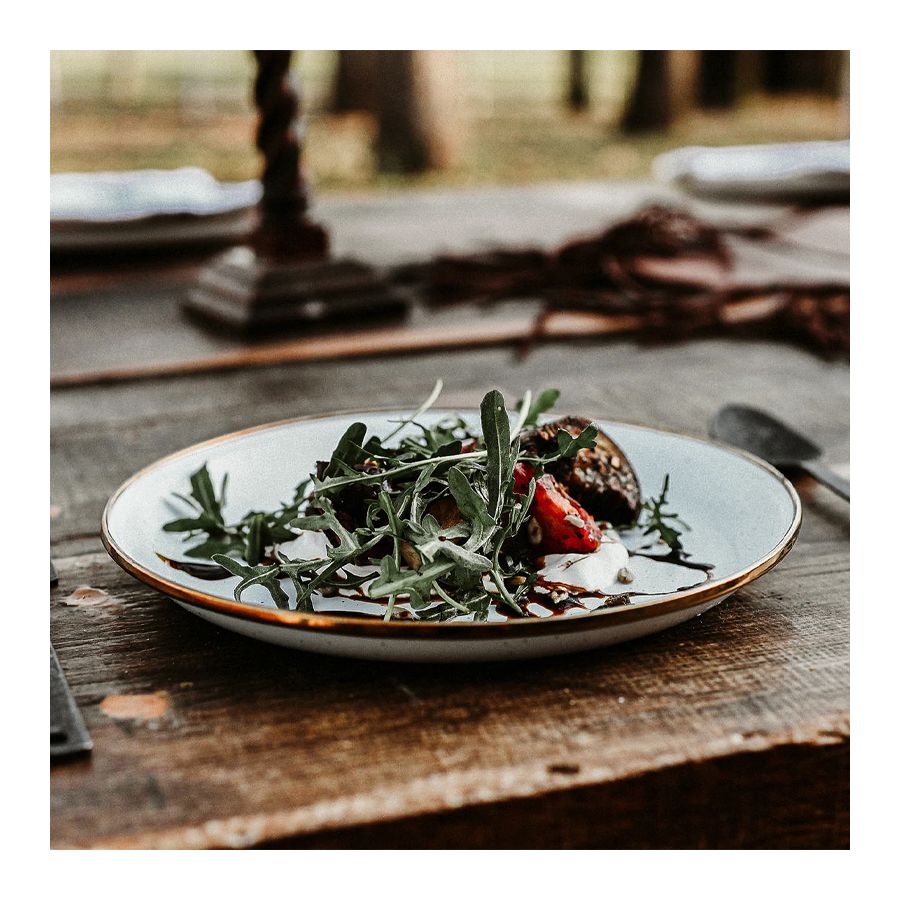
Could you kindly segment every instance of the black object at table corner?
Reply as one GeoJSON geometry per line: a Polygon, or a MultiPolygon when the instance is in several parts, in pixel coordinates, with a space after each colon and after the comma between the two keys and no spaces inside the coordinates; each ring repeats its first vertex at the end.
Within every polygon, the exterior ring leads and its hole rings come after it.
{"type": "MultiPolygon", "coordinates": [[[[51,762],[70,756],[89,752],[93,748],[93,744],[73,697],[55,651],[51,642],[50,647],[50,754],[51,762]]],[[[58,584],[58,576],[52,561],[50,559],[50,586],[58,584]]]]}
{"type": "Polygon", "coordinates": [[[714,438],[731,444],[763,459],[787,474],[800,471],[809,475],[849,502],[850,498],[850,484],[848,480],[836,474],[819,461],[822,451],[820,447],[779,420],[762,410],[749,406],[737,404],[729,404],[719,409],[709,422],[709,433],[714,438]]]}
{"type": "Polygon", "coordinates": [[[92,749],[93,744],[60,666],[58,658],[51,642],[50,649],[50,756],[52,761],[75,754],[86,753],[92,749]]]}

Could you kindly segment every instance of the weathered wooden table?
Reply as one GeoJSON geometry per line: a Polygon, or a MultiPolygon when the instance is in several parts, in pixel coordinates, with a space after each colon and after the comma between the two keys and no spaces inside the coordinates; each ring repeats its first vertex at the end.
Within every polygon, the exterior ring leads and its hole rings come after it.
{"type": "MultiPolygon", "coordinates": [[[[51,636],[96,745],[91,756],[52,767],[51,782],[53,846],[180,847],[842,847],[849,843],[849,508],[820,487],[801,481],[804,521],[797,546],[778,568],[705,615],[659,636],[601,651],[531,662],[455,667],[376,664],[307,655],[249,641],[206,624],[120,571],[102,551],[97,532],[105,498],[132,472],[168,452],[227,431],[287,416],[375,404],[407,405],[427,393],[438,374],[445,379],[448,403],[473,404],[490,385],[518,395],[524,387],[559,386],[570,409],[703,434],[710,414],[725,401],[763,404],[818,439],[835,466],[849,461],[849,372],[845,362],[827,362],[791,345],[706,338],[677,346],[646,348],[625,340],[539,347],[521,363],[504,347],[314,363],[258,365],[94,384],[84,379],[52,392],[52,550],[61,580],[51,594],[51,636]]],[[[149,295],[169,303],[189,269],[146,271],[139,279],[116,275],[57,279],[53,313],[58,321],[90,321],[80,345],[54,340],[54,367],[68,373],[105,357],[104,333],[119,336],[109,353],[148,353],[139,329],[121,326],[149,295]]],[[[324,204],[326,216],[366,224],[378,208],[355,202],[324,204]]],[[[474,207],[466,241],[488,230],[485,207],[474,207]]],[[[183,322],[171,340],[190,342],[183,322]]],[[[500,210],[493,235],[504,240],[500,210]]],[[[578,218],[570,232],[595,225],[578,218]]]]}

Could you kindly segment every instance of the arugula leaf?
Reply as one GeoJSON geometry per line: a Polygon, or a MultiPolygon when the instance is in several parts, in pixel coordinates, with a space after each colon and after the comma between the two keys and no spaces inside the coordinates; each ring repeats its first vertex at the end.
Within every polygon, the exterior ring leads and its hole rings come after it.
{"type": "Polygon", "coordinates": [[[227,475],[223,479],[220,494],[217,498],[206,464],[190,476],[191,490],[190,498],[176,495],[200,514],[193,518],[177,518],[164,524],[163,530],[170,532],[187,532],[204,531],[217,536],[225,534],[225,525],[222,513],[222,508],[224,504],[227,475]]]}
{"type": "Polygon", "coordinates": [[[466,524],[460,523],[444,529],[432,515],[425,515],[420,523],[409,520],[405,524],[404,530],[406,536],[420,556],[431,562],[440,551],[444,544],[458,538],[467,538],[470,533],[470,527],[466,524]]]}
{"type": "Polygon", "coordinates": [[[303,530],[335,533],[338,539],[338,546],[329,548],[327,552],[329,557],[334,559],[351,554],[356,554],[360,552],[361,546],[354,533],[349,532],[339,519],[330,501],[326,498],[322,498],[315,501],[320,509],[319,514],[298,517],[290,522],[291,526],[303,530]]]}
{"type": "Polygon", "coordinates": [[[224,491],[226,482],[223,480],[221,497],[217,497],[206,464],[190,476],[191,490],[191,496],[196,500],[200,507],[210,518],[220,526],[224,525],[222,514],[222,506],[224,502],[224,491]]]}
{"type": "MultiPolygon", "coordinates": [[[[560,391],[554,388],[543,390],[531,404],[527,415],[522,423],[522,427],[531,427],[536,426],[541,415],[550,410],[556,403],[560,395],[560,391]]],[[[521,408],[521,402],[516,406],[517,410],[521,408]]]]}
{"type": "Polygon", "coordinates": [[[379,577],[369,585],[367,593],[372,599],[414,591],[420,591],[440,576],[446,574],[454,568],[454,562],[436,562],[423,567],[417,571],[407,570],[401,570],[390,556],[384,556],[381,561],[380,567],[381,573],[379,577]]]}
{"type": "Polygon", "coordinates": [[[435,463],[430,462],[422,470],[411,488],[410,498],[409,519],[410,523],[418,523],[424,510],[425,502],[423,494],[425,489],[429,484],[437,467],[435,463]]]}
{"type": "Polygon", "coordinates": [[[362,448],[367,431],[366,424],[359,422],[354,422],[347,429],[340,439],[332,454],[330,461],[324,473],[326,477],[335,475],[346,467],[351,468],[355,464],[363,460],[365,452],[362,448]]]}
{"type": "Polygon", "coordinates": [[[513,460],[510,445],[510,428],[503,395],[497,389],[486,394],[481,404],[481,415],[482,433],[487,456],[486,469],[488,496],[488,512],[495,521],[499,514],[504,494],[512,476],[513,460]]]}
{"type": "Polygon", "coordinates": [[[408,424],[412,423],[435,403],[443,388],[443,381],[438,378],[429,396],[412,415],[400,421],[395,429],[390,432],[383,440],[385,443],[394,437],[408,424]]]}
{"type": "Polygon", "coordinates": [[[645,520],[639,523],[644,535],[649,535],[655,532],[664,543],[672,550],[678,552],[684,550],[680,537],[683,532],[668,522],[677,523],[685,530],[690,531],[690,527],[676,514],[663,511],[668,504],[669,474],[665,475],[661,494],[656,498],[651,498],[642,504],[642,511],[649,513],[645,520]]]}
{"type": "Polygon", "coordinates": [[[242,553],[245,545],[243,538],[235,535],[227,535],[222,537],[210,537],[200,544],[185,551],[184,555],[189,558],[200,559],[210,559],[217,553],[227,554],[233,552],[242,553]]]}
{"type": "Polygon", "coordinates": [[[443,541],[439,543],[438,552],[463,568],[473,572],[483,573],[491,570],[492,564],[488,558],[456,544],[451,541],[443,541]]]}
{"type": "Polygon", "coordinates": [[[532,478],[529,483],[527,491],[525,495],[517,495],[516,501],[513,507],[513,512],[511,517],[510,530],[511,535],[517,534],[529,515],[531,505],[535,495],[537,482],[536,478],[532,478]]]}
{"type": "Polygon", "coordinates": [[[248,527],[246,542],[245,559],[252,566],[258,565],[263,557],[266,547],[270,542],[269,530],[263,514],[259,513],[253,516],[248,527]]]}
{"type": "Polygon", "coordinates": [[[473,488],[471,483],[463,471],[456,465],[447,472],[447,478],[449,489],[463,517],[470,521],[477,521],[486,526],[494,525],[495,521],[488,511],[485,501],[479,493],[473,488]]]}
{"type": "Polygon", "coordinates": [[[213,526],[216,524],[208,518],[205,514],[200,514],[202,515],[195,518],[180,518],[169,521],[163,525],[163,530],[167,532],[188,532],[209,530],[205,526],[213,526]]]}
{"type": "Polygon", "coordinates": [[[393,539],[394,545],[393,560],[399,564],[400,556],[400,542],[403,532],[403,526],[400,520],[393,502],[390,496],[386,493],[379,493],[377,502],[378,506],[386,513],[388,521],[388,532],[393,539]]]}
{"type": "Polygon", "coordinates": [[[290,599],[279,583],[279,575],[282,569],[278,564],[266,566],[255,566],[243,565],[231,557],[221,554],[215,554],[211,559],[242,580],[234,589],[235,600],[240,600],[242,594],[249,587],[259,584],[268,590],[274,602],[281,608],[286,608],[290,599]]]}
{"type": "Polygon", "coordinates": [[[582,449],[590,449],[594,447],[599,430],[592,424],[584,428],[577,437],[573,437],[567,430],[561,428],[557,433],[556,438],[560,458],[572,458],[582,449]]]}

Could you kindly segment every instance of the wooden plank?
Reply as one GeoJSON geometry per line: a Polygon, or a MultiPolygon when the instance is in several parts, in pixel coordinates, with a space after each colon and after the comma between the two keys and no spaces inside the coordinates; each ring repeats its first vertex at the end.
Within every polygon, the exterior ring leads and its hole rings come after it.
{"type": "MultiPolygon", "coordinates": [[[[281,364],[371,357],[402,353],[413,354],[439,350],[506,345],[525,347],[537,342],[583,340],[637,334],[646,326],[641,317],[634,315],[613,315],[583,311],[558,311],[542,316],[537,312],[490,316],[470,306],[465,317],[433,315],[424,323],[310,334],[285,340],[261,340],[232,349],[169,360],[134,361],[118,366],[107,365],[51,375],[51,388],[57,389],[172,376],[224,371],[281,364]],[[479,327],[473,330],[470,318],[479,315],[479,327]]],[[[783,296],[771,295],[732,302],[720,312],[722,323],[744,326],[767,319],[787,303],[783,296]]]]}
{"type": "Polygon", "coordinates": [[[264,842],[261,847],[319,849],[465,849],[475,847],[502,849],[580,849],[603,848],[640,849],[825,849],[849,847],[849,742],[827,740],[823,743],[787,745],[760,752],[736,753],[719,759],[674,766],[600,785],[576,787],[528,798],[370,825],[344,828],[264,842]],[[729,810],[727,817],[710,816],[711,810],[729,810]],[[835,786],[823,792],[822,785],[835,786]]]}
{"type": "MultiPolygon", "coordinates": [[[[478,824],[498,820],[484,809],[521,800],[534,801],[548,827],[536,836],[528,819],[505,818],[501,846],[589,845],[616,834],[594,788],[663,772],[695,793],[693,816],[707,824],[695,834],[672,835],[672,845],[701,846],[713,839],[709,823],[720,822],[719,842],[741,846],[755,779],[766,771],[765,796],[795,782],[798,760],[829,779],[812,813],[810,791],[799,791],[800,803],[747,832],[755,846],[845,844],[848,719],[848,555],[844,543],[808,543],[803,539],[781,566],[725,604],[670,633],[599,652],[516,664],[452,667],[377,664],[319,657],[258,644],[199,621],[120,571],[101,553],[58,561],[60,584],[52,593],[51,636],[96,745],[91,759],[52,770],[52,842],[54,846],[194,847],[258,845],[351,828],[374,828],[358,838],[380,847],[395,844],[386,822],[448,812],[475,831],[456,831],[456,842],[480,843],[478,824]],[[572,807],[583,817],[581,828],[560,827],[559,811],[572,807]],[[717,773],[737,773],[733,789],[720,783],[717,773]],[[552,795],[575,790],[570,806],[552,795]],[[713,761],[702,777],[696,766],[713,761]],[[712,816],[706,804],[722,801],[712,816]]],[[[627,810],[627,792],[617,791],[618,808],[637,818],[622,833],[637,842],[642,826],[655,835],[656,805],[627,810]]],[[[652,780],[635,795],[650,800],[652,780]]],[[[434,846],[433,838],[421,831],[418,844],[434,846]]]]}
{"type": "MultiPolygon", "coordinates": [[[[221,371],[294,362],[310,362],[338,359],[351,359],[396,353],[416,353],[467,346],[494,346],[526,341],[535,333],[536,315],[519,315],[481,321],[477,329],[473,329],[470,321],[413,326],[403,325],[348,333],[344,331],[281,341],[272,341],[205,356],[168,362],[158,362],[51,375],[51,389],[159,377],[221,371]]],[[[547,318],[541,330],[542,339],[582,338],[625,334],[639,330],[641,323],[639,317],[567,312],[555,314],[547,318]]]]}

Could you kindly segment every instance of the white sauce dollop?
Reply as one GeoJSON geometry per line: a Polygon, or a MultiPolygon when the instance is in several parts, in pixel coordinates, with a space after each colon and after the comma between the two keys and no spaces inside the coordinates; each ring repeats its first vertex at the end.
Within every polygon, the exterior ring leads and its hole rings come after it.
{"type": "Polygon", "coordinates": [[[540,577],[554,587],[559,586],[570,589],[574,593],[620,593],[624,586],[617,580],[618,572],[624,567],[628,567],[629,557],[628,551],[614,530],[608,529],[603,532],[600,546],[596,551],[586,554],[552,554],[544,556],[544,565],[539,571],[540,577]]]}

